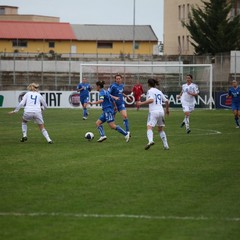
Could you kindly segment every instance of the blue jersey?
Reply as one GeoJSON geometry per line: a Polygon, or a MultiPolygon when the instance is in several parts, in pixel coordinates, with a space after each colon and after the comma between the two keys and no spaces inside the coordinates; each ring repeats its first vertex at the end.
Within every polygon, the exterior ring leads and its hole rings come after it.
{"type": "Polygon", "coordinates": [[[123,102],[124,100],[123,98],[124,84],[120,84],[114,83],[112,84],[111,84],[108,90],[110,93],[112,95],[119,98],[120,99],[116,102],[123,102]]]}
{"type": "Polygon", "coordinates": [[[240,104],[240,87],[238,86],[237,88],[231,87],[229,88],[228,95],[232,97],[232,104],[240,104]]]}
{"type": "Polygon", "coordinates": [[[99,99],[104,101],[101,103],[103,112],[106,109],[112,109],[112,110],[114,109],[113,105],[113,101],[112,97],[111,97],[109,92],[103,89],[102,88],[99,92],[99,99]]]}
{"type": "Polygon", "coordinates": [[[91,91],[91,87],[90,84],[86,83],[79,83],[77,87],[77,89],[79,89],[83,88],[84,89],[80,90],[80,97],[89,97],[89,92],[91,91]]]}
{"type": "Polygon", "coordinates": [[[108,90],[111,95],[119,98],[119,100],[114,100],[116,104],[117,108],[117,109],[119,112],[126,109],[123,95],[124,88],[124,84],[120,84],[114,83],[111,85],[110,86],[108,90]]]}

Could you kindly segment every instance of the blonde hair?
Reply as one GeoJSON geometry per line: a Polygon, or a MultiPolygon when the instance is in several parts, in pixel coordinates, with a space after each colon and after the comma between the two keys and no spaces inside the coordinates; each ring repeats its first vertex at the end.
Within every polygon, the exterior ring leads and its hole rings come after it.
{"type": "Polygon", "coordinates": [[[30,91],[37,91],[39,87],[39,84],[33,83],[32,83],[28,85],[27,89],[30,91]]]}

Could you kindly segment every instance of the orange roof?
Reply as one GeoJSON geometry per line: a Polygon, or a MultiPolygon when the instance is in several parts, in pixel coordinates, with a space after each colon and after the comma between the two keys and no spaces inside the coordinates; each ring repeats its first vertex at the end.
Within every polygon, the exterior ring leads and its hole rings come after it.
{"type": "Polygon", "coordinates": [[[49,22],[31,22],[11,21],[0,21],[0,39],[29,39],[60,40],[76,40],[75,34],[74,33],[69,23],[49,22]]]}

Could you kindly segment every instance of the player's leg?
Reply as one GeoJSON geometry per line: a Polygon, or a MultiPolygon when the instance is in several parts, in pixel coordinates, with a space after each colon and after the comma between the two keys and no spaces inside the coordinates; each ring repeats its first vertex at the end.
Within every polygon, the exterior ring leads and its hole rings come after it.
{"type": "Polygon", "coordinates": [[[111,129],[115,129],[117,131],[121,134],[125,136],[126,142],[129,142],[130,134],[131,133],[127,132],[118,125],[115,124],[114,117],[114,113],[109,112],[108,114],[108,118],[107,122],[109,126],[111,129]]]}
{"type": "Polygon", "coordinates": [[[236,127],[239,128],[239,114],[237,109],[235,108],[233,111],[235,123],[236,123],[236,127]]]}
{"type": "Polygon", "coordinates": [[[158,119],[157,123],[159,135],[162,141],[164,149],[167,150],[169,149],[169,147],[166,134],[164,130],[165,124],[165,122],[164,115],[161,113],[158,119]]]}
{"type": "Polygon", "coordinates": [[[183,122],[181,126],[182,128],[185,124],[186,131],[188,135],[191,131],[190,128],[190,116],[191,110],[192,112],[194,108],[192,107],[187,106],[183,106],[184,118],[183,122]]]}
{"type": "Polygon", "coordinates": [[[35,113],[34,117],[34,121],[37,123],[40,130],[42,134],[45,138],[49,144],[52,144],[53,142],[49,136],[49,135],[46,129],[45,128],[43,119],[42,114],[43,113],[35,113]]]}
{"type": "Polygon", "coordinates": [[[147,150],[152,146],[154,145],[153,136],[153,128],[156,124],[157,121],[156,117],[153,113],[149,113],[148,115],[147,128],[147,135],[148,143],[145,147],[145,150],[147,150]]]}
{"type": "Polygon", "coordinates": [[[168,151],[169,147],[166,134],[164,130],[163,131],[163,126],[158,126],[158,129],[159,135],[163,143],[163,146],[166,151],[167,149],[168,151]]]}
{"type": "Polygon", "coordinates": [[[125,127],[126,132],[129,132],[129,123],[126,109],[122,109],[121,108],[120,113],[123,119],[123,123],[125,127]]]}
{"type": "Polygon", "coordinates": [[[96,122],[96,126],[99,132],[100,136],[100,138],[96,141],[101,142],[107,139],[107,136],[106,138],[104,128],[102,124],[106,121],[104,114],[102,114],[96,122]]]}
{"type": "Polygon", "coordinates": [[[22,120],[22,133],[23,137],[19,140],[22,142],[28,141],[27,140],[27,120],[26,122],[23,118],[22,120]]]}
{"type": "Polygon", "coordinates": [[[22,139],[21,137],[20,142],[24,142],[27,141],[27,135],[28,129],[27,125],[28,121],[32,120],[32,116],[31,113],[28,113],[24,112],[22,119],[22,139]]]}
{"type": "MultiPolygon", "coordinates": [[[[140,101],[140,96],[138,95],[133,96],[135,97],[135,103],[138,103],[136,102],[140,101]]],[[[136,104],[136,108],[138,111],[140,108],[140,106],[136,104]]]]}
{"type": "Polygon", "coordinates": [[[83,120],[86,120],[88,115],[87,108],[87,106],[88,98],[86,98],[82,101],[83,113],[83,120]]]}
{"type": "Polygon", "coordinates": [[[52,144],[53,142],[49,136],[48,132],[45,128],[44,124],[38,124],[40,130],[42,134],[45,138],[49,144],[52,144]]]}

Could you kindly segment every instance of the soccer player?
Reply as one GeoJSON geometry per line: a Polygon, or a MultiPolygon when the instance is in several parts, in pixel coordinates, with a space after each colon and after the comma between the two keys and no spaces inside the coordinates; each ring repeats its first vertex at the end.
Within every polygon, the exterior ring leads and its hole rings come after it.
{"type": "Polygon", "coordinates": [[[103,125],[104,121],[105,123],[106,121],[111,129],[115,129],[117,131],[121,134],[125,136],[126,142],[129,142],[130,138],[130,132],[127,132],[118,125],[115,124],[114,120],[114,102],[112,97],[108,91],[104,89],[104,86],[105,82],[103,81],[97,81],[96,84],[96,88],[98,92],[99,90],[99,100],[97,101],[89,102],[89,104],[101,104],[103,112],[99,118],[96,122],[96,125],[98,130],[100,134],[100,138],[96,141],[101,142],[106,141],[107,137],[104,130],[103,125]]]}
{"type": "Polygon", "coordinates": [[[194,110],[196,102],[195,96],[196,97],[199,93],[198,86],[192,82],[193,77],[191,76],[193,75],[189,74],[186,77],[186,83],[182,85],[182,89],[179,95],[176,96],[178,97],[176,98],[181,99],[182,106],[184,114],[184,118],[182,123],[181,124],[181,129],[185,124],[186,129],[186,133],[189,134],[191,132],[190,125],[190,113],[194,110]]]}
{"type": "MultiPolygon", "coordinates": [[[[141,97],[141,96],[144,92],[142,85],[139,81],[139,79],[136,84],[133,86],[131,95],[133,95],[135,99],[135,103],[139,101],[140,101],[141,97]]],[[[140,106],[136,104],[136,107],[138,111],[140,107],[140,106]]]]}
{"type": "Polygon", "coordinates": [[[27,123],[31,120],[38,124],[40,130],[45,138],[49,144],[52,144],[53,142],[50,138],[48,133],[46,129],[45,130],[44,122],[42,114],[42,111],[47,108],[47,105],[41,94],[38,93],[39,85],[35,83],[31,83],[27,88],[29,91],[23,97],[23,98],[16,108],[8,114],[13,114],[19,111],[21,107],[24,107],[24,111],[22,119],[22,132],[23,136],[20,140],[20,142],[24,142],[27,141],[27,123]]]}
{"type": "Polygon", "coordinates": [[[147,93],[147,97],[145,101],[141,102],[142,101],[138,101],[136,104],[140,106],[145,104],[149,105],[149,111],[147,123],[147,133],[148,143],[145,147],[145,150],[147,150],[152,146],[154,145],[153,136],[153,129],[156,125],[158,128],[159,135],[162,141],[164,149],[168,151],[169,147],[166,134],[164,130],[165,122],[165,115],[163,107],[163,103],[165,103],[166,109],[166,114],[169,115],[169,103],[167,99],[164,95],[160,90],[155,87],[159,85],[159,84],[157,80],[153,79],[148,79],[148,83],[149,89],[147,93]]]}
{"type": "Polygon", "coordinates": [[[227,98],[231,97],[232,99],[232,110],[233,112],[236,125],[236,128],[240,128],[239,122],[240,112],[240,86],[238,86],[238,84],[236,80],[233,80],[232,82],[232,86],[229,88],[227,98]]]}
{"type": "Polygon", "coordinates": [[[77,92],[80,92],[80,101],[83,108],[83,120],[86,120],[88,115],[87,107],[89,100],[89,94],[91,90],[91,87],[89,83],[87,83],[87,79],[85,78],[83,78],[82,81],[82,83],[79,83],[77,87],[77,92]]]}
{"type": "Polygon", "coordinates": [[[124,127],[125,125],[125,130],[130,133],[129,129],[129,125],[127,113],[124,100],[124,97],[127,97],[127,95],[123,93],[124,89],[124,85],[122,82],[122,77],[120,74],[116,74],[118,75],[115,75],[115,82],[112,84],[110,86],[108,90],[111,95],[112,96],[116,97],[114,100],[116,104],[116,108],[118,112],[120,112],[121,115],[123,119],[124,127]]]}

